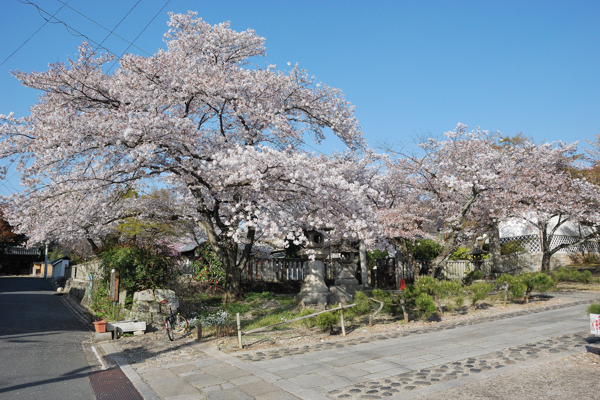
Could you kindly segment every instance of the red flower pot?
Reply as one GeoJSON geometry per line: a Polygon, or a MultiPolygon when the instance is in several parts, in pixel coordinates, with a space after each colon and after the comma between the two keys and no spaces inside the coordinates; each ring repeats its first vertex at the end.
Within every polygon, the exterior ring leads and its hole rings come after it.
{"type": "Polygon", "coordinates": [[[99,320],[101,321],[97,321],[93,322],[96,332],[101,333],[102,333],[106,332],[106,328],[107,322],[104,320],[99,320]]]}

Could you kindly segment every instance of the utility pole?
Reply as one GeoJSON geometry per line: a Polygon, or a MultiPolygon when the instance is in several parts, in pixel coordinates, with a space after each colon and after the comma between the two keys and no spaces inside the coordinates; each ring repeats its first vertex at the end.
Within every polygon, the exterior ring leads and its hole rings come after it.
{"type": "Polygon", "coordinates": [[[44,279],[47,279],[48,263],[48,247],[47,242],[44,242],[45,246],[45,260],[44,275],[44,279]]]}

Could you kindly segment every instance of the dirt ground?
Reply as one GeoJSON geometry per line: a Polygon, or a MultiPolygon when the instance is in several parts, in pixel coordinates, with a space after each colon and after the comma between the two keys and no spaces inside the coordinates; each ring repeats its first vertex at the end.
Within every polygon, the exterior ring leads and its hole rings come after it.
{"type": "MultiPolygon", "coordinates": [[[[355,322],[346,323],[346,337],[342,336],[341,328],[336,329],[333,335],[322,331],[315,327],[309,329],[303,326],[290,327],[285,325],[279,329],[243,336],[244,351],[251,351],[285,347],[293,347],[314,344],[321,342],[333,341],[362,336],[374,335],[389,332],[433,326],[441,322],[435,320],[426,321],[422,320],[412,321],[407,324],[400,320],[391,319],[385,316],[376,317],[372,326],[368,326],[368,320],[363,320],[360,325],[355,322]]],[[[569,300],[550,295],[533,296],[529,304],[519,303],[510,303],[505,306],[500,303],[487,302],[475,309],[469,308],[460,312],[446,312],[442,320],[443,323],[453,322],[457,323],[505,314],[542,307],[558,305],[568,302],[569,300]]],[[[240,352],[236,335],[222,338],[208,338],[209,342],[220,350],[226,353],[235,353],[240,352]]],[[[568,285],[560,287],[561,291],[577,290],[575,288],[568,285]]]]}

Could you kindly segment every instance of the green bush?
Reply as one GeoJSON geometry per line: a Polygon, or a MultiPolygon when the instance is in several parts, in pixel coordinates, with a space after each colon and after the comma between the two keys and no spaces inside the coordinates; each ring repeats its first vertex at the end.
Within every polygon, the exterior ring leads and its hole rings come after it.
{"type": "Polygon", "coordinates": [[[355,319],[360,317],[366,315],[370,314],[373,310],[373,301],[369,299],[367,295],[362,292],[356,292],[354,299],[355,306],[344,310],[344,316],[350,319],[355,319]]]}
{"type": "Polygon", "coordinates": [[[440,254],[441,254],[443,247],[438,243],[433,240],[429,239],[418,239],[413,243],[407,242],[407,249],[413,256],[417,260],[432,260],[440,254]]]}
{"type": "Polygon", "coordinates": [[[464,284],[468,286],[472,284],[475,280],[479,280],[483,278],[483,274],[482,271],[478,270],[475,270],[468,272],[462,280],[464,284]]]}
{"type": "Polygon", "coordinates": [[[477,303],[484,300],[489,297],[489,292],[493,289],[494,285],[490,283],[482,282],[478,282],[473,284],[468,288],[471,292],[471,305],[475,308],[477,303]]]}
{"type": "Polygon", "coordinates": [[[199,252],[198,259],[193,264],[195,279],[204,284],[207,285],[209,290],[213,290],[215,292],[223,287],[225,283],[226,274],[222,263],[210,246],[204,245],[199,252]]]}
{"type": "Polygon", "coordinates": [[[600,314],[600,304],[596,303],[593,303],[588,306],[587,311],[588,314],[600,314]]]}
{"type": "Polygon", "coordinates": [[[587,270],[579,272],[579,276],[577,282],[584,283],[588,284],[592,282],[592,280],[593,280],[591,271],[587,270]]]}
{"type": "Polygon", "coordinates": [[[592,282],[593,279],[592,274],[589,270],[580,271],[574,268],[561,267],[557,269],[550,272],[550,274],[554,281],[559,282],[575,282],[588,284],[592,282]]]}
{"type": "Polygon", "coordinates": [[[386,251],[378,250],[379,249],[375,249],[367,252],[367,264],[368,270],[370,270],[375,266],[377,265],[377,261],[380,259],[388,258],[390,254],[386,251]]]}
{"type": "Polygon", "coordinates": [[[93,290],[92,292],[90,309],[93,313],[95,319],[105,319],[109,321],[115,321],[120,319],[124,312],[123,307],[119,304],[109,300],[109,287],[107,282],[105,281],[96,280],[93,285],[93,290]]]}
{"type": "Polygon", "coordinates": [[[446,295],[451,298],[454,304],[454,306],[460,308],[464,306],[464,293],[465,289],[463,284],[458,281],[451,280],[449,281],[440,281],[440,284],[444,292],[448,294],[446,295]]]}
{"type": "Polygon", "coordinates": [[[117,245],[101,252],[99,256],[102,261],[102,265],[105,282],[109,280],[111,270],[114,269],[119,273],[119,280],[120,290],[125,290],[133,292],[148,289],[153,289],[166,288],[168,283],[176,276],[173,260],[167,249],[156,247],[152,249],[136,246],[138,245],[117,245]]]}
{"type": "Polygon", "coordinates": [[[519,252],[523,252],[524,250],[520,241],[512,240],[514,241],[509,241],[505,243],[501,244],[501,255],[507,255],[519,252]]]}
{"type": "Polygon", "coordinates": [[[525,298],[527,304],[531,293],[534,290],[541,292],[546,292],[556,285],[556,283],[551,277],[546,274],[542,272],[530,272],[524,273],[519,276],[525,284],[527,289],[526,288],[525,298]]]}
{"type": "Polygon", "coordinates": [[[451,260],[466,260],[470,259],[470,255],[468,254],[470,250],[464,247],[460,247],[448,258],[451,260]]]}
{"type": "Polygon", "coordinates": [[[420,293],[414,300],[414,304],[417,309],[421,312],[421,317],[427,319],[434,315],[438,310],[437,306],[433,298],[429,295],[425,293],[420,293]]]}
{"type": "Polygon", "coordinates": [[[460,293],[460,289],[456,285],[456,283],[441,281],[429,276],[423,276],[412,285],[407,285],[406,289],[403,291],[403,295],[409,308],[413,309],[423,318],[429,318],[433,313],[437,312],[441,318],[443,315],[442,301],[452,293],[460,293]],[[432,303],[436,309],[430,308],[432,303]]]}
{"type": "MultiPolygon", "coordinates": [[[[310,328],[314,327],[316,322],[316,317],[312,317],[310,318],[306,318],[300,321],[301,325],[306,326],[304,327],[310,328]]],[[[312,308],[304,308],[300,313],[299,317],[302,317],[307,316],[315,312],[316,311],[312,308]]]]}
{"type": "Polygon", "coordinates": [[[525,295],[527,288],[524,282],[517,276],[506,274],[502,275],[496,279],[496,283],[501,286],[508,285],[507,296],[512,300],[523,298],[525,295]]]}
{"type": "Polygon", "coordinates": [[[401,313],[400,300],[400,295],[395,295],[389,292],[385,292],[380,289],[374,289],[372,295],[374,299],[384,302],[383,312],[388,313],[392,315],[398,315],[401,313]]]}
{"type": "Polygon", "coordinates": [[[325,332],[326,331],[333,333],[334,327],[340,323],[340,317],[338,312],[329,312],[323,313],[318,315],[315,322],[316,326],[325,332]]]}

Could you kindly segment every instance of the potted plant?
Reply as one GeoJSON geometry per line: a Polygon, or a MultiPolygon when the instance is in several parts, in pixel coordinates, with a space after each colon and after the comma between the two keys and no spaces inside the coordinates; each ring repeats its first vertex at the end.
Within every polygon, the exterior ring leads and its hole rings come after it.
{"type": "Polygon", "coordinates": [[[97,320],[93,322],[96,332],[101,333],[102,333],[106,332],[106,328],[107,322],[104,318],[105,316],[103,312],[97,312],[95,316],[97,320]]]}

